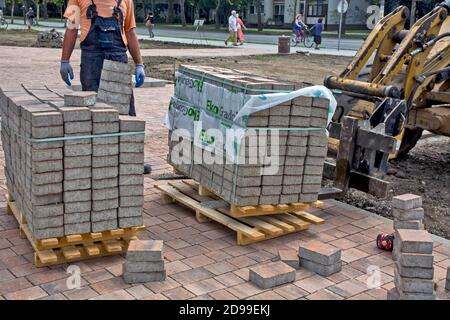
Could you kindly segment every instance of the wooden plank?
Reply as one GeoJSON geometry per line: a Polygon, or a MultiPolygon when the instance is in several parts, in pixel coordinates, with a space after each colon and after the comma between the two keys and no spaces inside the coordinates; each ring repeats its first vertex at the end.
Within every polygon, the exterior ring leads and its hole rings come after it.
{"type": "Polygon", "coordinates": [[[48,239],[38,240],[41,246],[45,248],[46,247],[53,247],[59,245],[59,240],[56,238],[46,238],[48,239]]]}
{"type": "Polygon", "coordinates": [[[213,209],[205,208],[199,205],[199,202],[185,195],[173,187],[168,185],[157,185],[156,188],[171,196],[181,203],[187,206],[195,211],[198,211],[209,218],[222,224],[237,232],[242,233],[249,237],[256,239],[264,239],[264,234],[249,227],[213,209]]]}
{"type": "Polygon", "coordinates": [[[311,223],[314,224],[322,224],[326,221],[323,219],[315,216],[315,215],[302,211],[295,211],[297,212],[292,212],[296,215],[300,217],[301,217],[301,219],[311,223]]]}
{"type": "Polygon", "coordinates": [[[46,250],[37,252],[37,254],[40,260],[41,261],[46,264],[53,263],[57,261],[57,257],[55,253],[50,249],[51,250],[46,250]]]}
{"type": "MultiPolygon", "coordinates": [[[[288,233],[293,232],[296,230],[295,227],[285,222],[280,220],[277,218],[270,216],[261,216],[260,219],[268,223],[272,224],[281,228],[286,232],[288,233]]],[[[275,216],[278,217],[278,216],[279,215],[275,216]]]]}
{"type": "Polygon", "coordinates": [[[105,249],[108,253],[117,252],[118,252],[122,251],[122,247],[119,241],[115,240],[106,240],[108,241],[103,241],[102,243],[105,249]]]}
{"type": "Polygon", "coordinates": [[[60,249],[65,259],[69,261],[75,259],[77,259],[81,257],[81,254],[80,249],[74,246],[68,246],[60,249]]]}
{"type": "Polygon", "coordinates": [[[94,244],[90,244],[88,245],[84,245],[84,249],[85,249],[87,254],[90,256],[98,256],[100,253],[100,249],[98,245],[94,244]]]}
{"type": "Polygon", "coordinates": [[[249,217],[245,218],[236,218],[239,220],[249,225],[251,225],[269,234],[274,235],[279,235],[283,234],[283,229],[282,229],[256,217],[249,217]]]}
{"type": "Polygon", "coordinates": [[[125,230],[123,229],[117,229],[113,230],[111,230],[108,232],[112,235],[111,236],[117,237],[122,236],[125,234],[125,230]]]}
{"type": "Polygon", "coordinates": [[[277,216],[277,218],[295,226],[296,229],[299,230],[303,230],[307,229],[310,225],[310,223],[296,217],[290,214],[285,214],[277,216]]]}
{"type": "Polygon", "coordinates": [[[75,243],[80,242],[84,239],[83,238],[81,234],[72,234],[74,235],[69,235],[65,236],[65,238],[66,242],[71,244],[75,243]]]}

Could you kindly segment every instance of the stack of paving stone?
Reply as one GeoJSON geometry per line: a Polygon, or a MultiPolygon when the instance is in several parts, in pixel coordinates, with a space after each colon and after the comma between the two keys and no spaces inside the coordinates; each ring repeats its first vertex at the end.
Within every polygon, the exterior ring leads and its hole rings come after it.
{"type": "Polygon", "coordinates": [[[388,300],[433,300],[437,298],[434,291],[434,283],[433,279],[434,275],[433,259],[433,241],[427,231],[423,230],[402,229],[398,229],[395,233],[394,247],[397,253],[397,258],[395,262],[394,277],[395,288],[391,289],[388,294],[388,300]]]}
{"type": "Polygon", "coordinates": [[[51,30],[43,32],[39,32],[37,36],[37,40],[36,45],[37,47],[58,48],[62,48],[63,40],[63,35],[55,29],[51,29],[51,30]]]}
{"type": "MultiPolygon", "coordinates": [[[[325,130],[328,116],[329,100],[317,97],[301,96],[264,110],[258,111],[244,117],[242,121],[246,131],[242,139],[238,142],[237,155],[231,163],[227,152],[213,154],[204,144],[200,146],[191,138],[178,136],[176,129],[183,129],[193,132],[194,122],[200,120],[203,127],[211,128],[212,119],[218,119],[214,128],[222,132],[233,125],[233,121],[244,104],[253,96],[264,93],[282,90],[290,92],[297,88],[293,85],[249,75],[233,70],[219,68],[191,66],[182,66],[177,73],[175,94],[172,98],[168,113],[169,139],[169,161],[176,170],[191,177],[210,190],[232,204],[242,206],[251,205],[284,204],[300,202],[313,202],[317,200],[321,185],[324,160],[327,152],[327,138],[325,130]],[[193,155],[187,158],[172,151],[178,149],[180,140],[193,146],[193,155]],[[217,161],[213,164],[209,164],[205,161],[195,161],[203,155],[204,158],[213,156],[217,161]]],[[[217,141],[215,137],[208,137],[202,132],[202,143],[206,140],[217,141]]]]}
{"type": "Polygon", "coordinates": [[[123,142],[131,142],[132,146],[125,145],[122,149],[128,158],[133,157],[134,171],[127,167],[125,159],[120,163],[119,136],[101,137],[91,136],[121,133],[118,110],[103,103],[96,103],[96,94],[91,92],[74,92],[65,88],[29,87],[24,86],[16,88],[1,88],[0,95],[1,129],[2,143],[5,156],[5,173],[8,190],[14,199],[17,207],[23,214],[31,231],[36,239],[42,239],[80,233],[95,232],[142,225],[144,135],[134,133],[145,131],[145,122],[134,118],[131,125],[123,125],[124,138],[123,142]],[[121,184],[132,187],[134,197],[125,203],[124,210],[130,216],[123,220],[119,215],[119,172],[128,173],[121,184]],[[136,169],[139,164],[140,172],[136,169]]]}
{"type": "Polygon", "coordinates": [[[295,269],[284,263],[280,261],[277,261],[266,264],[257,266],[250,269],[249,276],[249,280],[253,283],[261,288],[266,289],[281,285],[295,281],[296,272],[295,269]]]}
{"type": "Polygon", "coordinates": [[[131,67],[126,63],[117,62],[109,60],[104,60],[98,92],[98,99],[114,107],[121,115],[129,115],[129,107],[133,92],[132,85],[131,67]]]}
{"type": "Polygon", "coordinates": [[[299,247],[299,262],[300,266],[306,269],[321,275],[324,276],[329,276],[340,271],[342,267],[341,254],[341,250],[331,245],[315,240],[313,240],[299,247]]]}
{"type": "Polygon", "coordinates": [[[163,254],[163,240],[131,240],[128,249],[126,256],[126,261],[123,265],[123,275],[125,282],[132,284],[139,283],[159,281],[163,281],[166,277],[165,264],[163,254]]]}
{"type": "MultiPolygon", "coordinates": [[[[120,206],[118,216],[119,227],[123,228],[131,226],[143,224],[142,211],[144,200],[143,168],[144,160],[144,135],[125,135],[120,137],[120,151],[119,192],[119,200],[120,206]]],[[[141,132],[145,131],[145,121],[140,120],[135,117],[125,116],[120,116],[120,131],[125,133],[128,132],[141,132]]]]}
{"type": "MultiPolygon", "coordinates": [[[[423,230],[424,228],[423,224],[424,210],[422,207],[422,197],[417,195],[411,194],[405,194],[393,197],[391,203],[393,210],[394,223],[393,224],[394,230],[402,229],[423,230]]],[[[397,255],[396,246],[394,245],[392,254],[395,261],[397,255]]]]}

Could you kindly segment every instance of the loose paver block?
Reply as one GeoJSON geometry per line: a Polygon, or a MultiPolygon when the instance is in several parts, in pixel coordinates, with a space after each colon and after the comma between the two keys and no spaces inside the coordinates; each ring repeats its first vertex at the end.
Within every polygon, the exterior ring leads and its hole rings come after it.
{"type": "Polygon", "coordinates": [[[163,240],[131,240],[128,249],[126,257],[128,261],[136,261],[140,262],[145,261],[159,261],[163,260],[163,240]]]}
{"type": "Polygon", "coordinates": [[[280,261],[284,262],[285,263],[291,267],[295,269],[298,269],[299,267],[299,259],[297,251],[293,250],[278,250],[278,254],[280,261]]]}
{"type": "Polygon", "coordinates": [[[405,221],[395,220],[393,224],[394,230],[401,229],[402,229],[423,230],[424,228],[423,222],[420,220],[411,220],[405,221]]]}
{"type": "Polygon", "coordinates": [[[413,267],[432,268],[434,259],[433,255],[427,254],[405,253],[397,253],[399,257],[398,258],[399,262],[402,266],[409,267],[413,267]]]}
{"type": "Polygon", "coordinates": [[[66,106],[85,107],[90,106],[95,104],[96,100],[97,93],[92,91],[77,91],[72,93],[68,93],[64,95],[64,105],[66,106]]]}
{"type": "Polygon", "coordinates": [[[421,207],[422,205],[422,197],[420,196],[415,195],[411,194],[403,194],[405,195],[401,195],[393,197],[391,202],[393,207],[399,209],[403,210],[407,210],[421,207]]]}
{"type": "Polygon", "coordinates": [[[264,289],[272,288],[273,287],[295,281],[295,269],[280,261],[278,261],[254,267],[250,269],[249,281],[264,289]]]}
{"type": "Polygon", "coordinates": [[[322,241],[313,240],[299,247],[299,255],[300,259],[304,258],[304,259],[325,265],[330,265],[336,263],[341,260],[341,250],[331,245],[321,242],[322,241]]]}
{"type": "Polygon", "coordinates": [[[395,241],[398,241],[398,246],[399,252],[406,253],[432,254],[433,250],[433,241],[429,233],[425,230],[418,230],[398,229],[395,233],[395,241]]]}
{"type": "Polygon", "coordinates": [[[393,209],[393,215],[396,220],[404,221],[413,220],[423,220],[424,216],[424,209],[422,208],[417,208],[405,210],[394,208],[393,209]]]}
{"type": "Polygon", "coordinates": [[[342,267],[342,261],[339,261],[329,265],[326,265],[311,261],[304,258],[300,258],[299,266],[308,270],[316,273],[323,276],[329,276],[333,274],[341,271],[342,267]]]}
{"type": "Polygon", "coordinates": [[[434,300],[436,299],[436,295],[434,293],[432,294],[409,293],[400,293],[395,287],[388,291],[387,296],[387,300],[434,300]]]}

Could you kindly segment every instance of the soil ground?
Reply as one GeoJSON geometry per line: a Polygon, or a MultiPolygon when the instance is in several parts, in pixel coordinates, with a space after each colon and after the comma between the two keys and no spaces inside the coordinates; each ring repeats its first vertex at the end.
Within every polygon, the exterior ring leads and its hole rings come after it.
{"type": "MultiPolygon", "coordinates": [[[[424,222],[426,229],[435,234],[450,239],[450,139],[442,136],[429,135],[420,141],[405,159],[391,161],[389,173],[384,179],[392,183],[388,197],[384,199],[378,199],[362,192],[351,188],[343,200],[350,204],[387,217],[392,218],[390,203],[392,196],[407,193],[411,193],[423,196],[426,216],[424,222]]],[[[262,76],[297,82],[306,82],[314,84],[322,84],[324,78],[328,75],[337,75],[346,67],[351,58],[343,57],[311,55],[307,56],[300,54],[288,56],[266,55],[239,57],[182,57],[178,58],[158,57],[150,57],[145,66],[153,77],[173,80],[174,65],[185,64],[217,66],[242,70],[262,76]]]]}
{"type": "MultiPolygon", "coordinates": [[[[24,30],[6,30],[0,29],[0,46],[32,47],[36,47],[37,34],[40,32],[34,30],[30,31],[24,30]]],[[[176,49],[199,48],[199,46],[195,45],[163,41],[157,41],[139,40],[140,45],[141,49],[176,49]]],[[[212,46],[202,46],[200,47],[208,48],[212,48],[212,46]]],[[[79,48],[79,41],[77,41],[76,48],[79,48]]]]}

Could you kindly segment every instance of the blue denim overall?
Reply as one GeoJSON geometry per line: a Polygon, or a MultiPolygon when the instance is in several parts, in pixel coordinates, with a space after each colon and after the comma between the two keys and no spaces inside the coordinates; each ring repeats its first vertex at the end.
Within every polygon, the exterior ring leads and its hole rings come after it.
{"type": "MultiPolygon", "coordinates": [[[[80,44],[81,52],[80,79],[83,91],[98,91],[103,63],[105,59],[124,63],[128,63],[127,48],[123,41],[122,35],[123,19],[123,14],[119,8],[122,0],[117,0],[117,6],[113,10],[112,17],[102,17],[98,16],[95,3],[91,0],[91,4],[87,11],[87,18],[91,19],[91,26],[87,36],[80,44]]],[[[129,116],[135,116],[134,96],[132,95],[130,103],[129,116]]]]}

